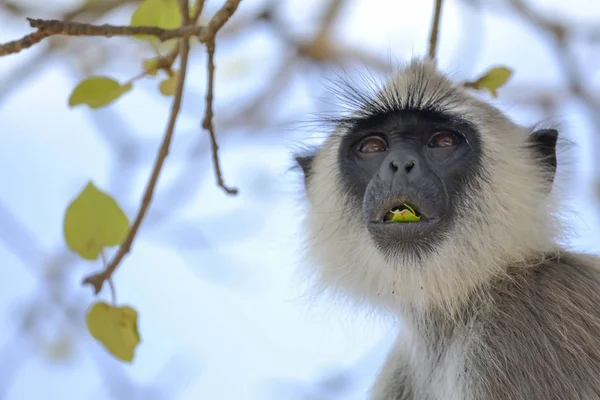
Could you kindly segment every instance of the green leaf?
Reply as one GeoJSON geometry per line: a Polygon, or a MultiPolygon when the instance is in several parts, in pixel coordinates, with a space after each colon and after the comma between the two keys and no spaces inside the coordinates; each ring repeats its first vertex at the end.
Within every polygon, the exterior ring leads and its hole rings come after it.
{"type": "MultiPolygon", "coordinates": [[[[176,29],[182,26],[182,18],[178,2],[178,0],[143,0],[133,14],[131,20],[131,26],[147,26],[156,27],[164,29],[176,29]]],[[[155,39],[157,38],[139,35],[135,38],[142,39],[155,39]]]]}
{"type": "Polygon", "coordinates": [[[113,198],[96,188],[93,183],[89,182],[76,199],[71,202],[66,211],[63,224],[65,240],[69,248],[87,260],[96,260],[104,247],[110,247],[120,245],[125,239],[129,230],[129,222],[127,217],[113,198]]]}
{"type": "Polygon", "coordinates": [[[163,80],[159,85],[159,89],[161,93],[162,94],[166,96],[171,96],[175,94],[177,83],[178,78],[178,74],[176,70],[170,77],[163,80]]]}
{"type": "Polygon", "coordinates": [[[88,310],[86,318],[86,323],[88,330],[92,336],[97,340],[114,356],[119,360],[131,363],[133,361],[136,347],[141,341],[137,325],[138,314],[136,310],[128,306],[115,307],[110,305],[105,302],[97,302],[91,306],[88,310]]]}
{"type": "Polygon", "coordinates": [[[404,208],[401,210],[395,210],[389,211],[384,219],[387,222],[418,222],[421,218],[417,216],[413,208],[406,204],[403,204],[404,208]]]}
{"type": "Polygon", "coordinates": [[[487,89],[491,94],[494,98],[497,97],[497,89],[503,86],[509,79],[513,72],[512,70],[506,67],[495,67],[490,69],[482,76],[475,81],[476,82],[467,83],[467,86],[480,90],[487,89]]]}
{"type": "Polygon", "coordinates": [[[74,89],[69,98],[69,106],[74,107],[81,104],[85,104],[92,108],[99,108],[108,105],[133,88],[131,82],[124,85],[108,77],[94,76],[96,77],[90,77],[80,82],[74,89]]]}

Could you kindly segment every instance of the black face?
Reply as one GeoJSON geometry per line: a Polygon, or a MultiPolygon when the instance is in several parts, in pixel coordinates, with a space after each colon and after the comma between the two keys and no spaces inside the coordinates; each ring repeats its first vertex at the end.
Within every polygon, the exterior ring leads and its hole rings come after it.
{"type": "MultiPolygon", "coordinates": [[[[433,111],[399,111],[376,115],[362,120],[352,120],[339,148],[338,158],[341,178],[340,185],[345,188],[349,201],[348,210],[362,210],[361,218],[370,234],[383,251],[391,255],[400,253],[421,256],[432,250],[444,235],[448,234],[454,220],[460,222],[455,209],[467,186],[476,191],[478,182],[485,178],[485,172],[481,167],[482,149],[480,135],[474,125],[465,120],[433,111]],[[413,210],[418,220],[414,222],[394,222],[388,217],[404,208],[413,210]]],[[[549,171],[552,181],[556,168],[556,147],[558,132],[552,129],[535,131],[529,136],[528,143],[534,157],[549,171]]],[[[309,182],[314,172],[312,166],[314,152],[295,157],[297,162],[304,172],[305,182],[309,182]]]]}
{"type": "Polygon", "coordinates": [[[404,111],[372,117],[356,123],[344,138],[338,154],[341,169],[342,183],[347,189],[354,207],[362,208],[362,219],[373,238],[386,252],[416,250],[421,254],[432,247],[448,229],[453,218],[457,217],[454,212],[457,199],[462,193],[467,182],[473,179],[480,163],[481,148],[479,134],[473,126],[466,121],[430,111],[404,111]],[[417,218],[402,218],[392,219],[393,215],[407,215],[407,208],[417,218]]]}

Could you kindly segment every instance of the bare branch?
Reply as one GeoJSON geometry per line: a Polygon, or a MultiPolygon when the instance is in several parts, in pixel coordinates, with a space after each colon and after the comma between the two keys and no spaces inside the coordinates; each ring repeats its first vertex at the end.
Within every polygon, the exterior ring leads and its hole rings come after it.
{"type": "Polygon", "coordinates": [[[214,37],[224,24],[226,23],[236,10],[241,0],[226,0],[225,4],[219,9],[211,19],[206,28],[206,31],[202,32],[200,36],[202,43],[211,39],[214,40],[214,37]]]}
{"type": "Polygon", "coordinates": [[[189,24],[190,20],[189,7],[189,0],[180,0],[179,2],[181,17],[182,15],[182,21],[184,26],[190,25],[189,24]]]}
{"type": "Polygon", "coordinates": [[[213,124],[213,113],[212,106],[213,102],[214,80],[214,71],[215,69],[214,62],[215,42],[206,42],[207,54],[207,65],[208,77],[206,99],[205,114],[202,125],[204,129],[208,130],[211,142],[213,164],[217,181],[217,183],[227,194],[234,195],[238,193],[238,189],[228,187],[223,180],[218,153],[218,146],[213,124]]]}
{"type": "Polygon", "coordinates": [[[38,31],[33,33],[29,34],[18,40],[9,42],[4,44],[0,44],[0,56],[17,53],[24,49],[28,48],[35,44],[40,42],[45,38],[53,34],[49,32],[38,31]]]}
{"type": "Polygon", "coordinates": [[[333,24],[338,16],[341,9],[343,5],[344,0],[330,0],[329,4],[328,4],[322,17],[321,29],[320,30],[316,37],[323,36],[329,36],[330,31],[333,24]]]}
{"type": "Polygon", "coordinates": [[[222,174],[218,154],[218,147],[213,122],[213,107],[212,107],[214,96],[214,75],[215,67],[214,63],[215,43],[215,37],[218,31],[227,21],[232,16],[239,4],[240,0],[227,0],[221,9],[218,10],[208,24],[203,34],[206,38],[205,43],[207,51],[207,70],[208,74],[205,113],[202,125],[204,129],[208,130],[211,142],[213,164],[218,185],[228,194],[235,196],[238,192],[237,188],[229,187],[225,184],[222,174]]]}
{"type": "Polygon", "coordinates": [[[99,293],[105,281],[110,279],[123,258],[130,251],[132,244],[144,218],[151,202],[153,195],[161,170],[167,156],[182,102],[183,90],[188,64],[188,59],[190,47],[188,37],[180,40],[180,47],[181,61],[175,96],[172,105],[171,112],[165,134],[161,145],[148,183],[145,190],[140,208],[126,239],[109,265],[101,272],[87,277],[83,280],[83,284],[89,284],[93,286],[97,295],[99,293]]]}
{"type": "Polygon", "coordinates": [[[198,21],[202,13],[204,6],[205,0],[196,0],[196,1],[194,5],[194,13],[191,17],[192,21],[193,21],[195,25],[198,21]]]}
{"type": "Polygon", "coordinates": [[[435,6],[433,18],[430,35],[429,43],[429,47],[428,54],[430,59],[435,61],[437,43],[438,41],[438,36],[441,13],[442,4],[442,0],[435,0],[435,6]]]}

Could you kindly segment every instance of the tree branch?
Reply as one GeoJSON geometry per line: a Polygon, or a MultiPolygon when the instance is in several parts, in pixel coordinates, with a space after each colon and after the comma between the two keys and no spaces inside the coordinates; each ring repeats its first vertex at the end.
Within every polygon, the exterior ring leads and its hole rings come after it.
{"type": "Polygon", "coordinates": [[[4,56],[10,54],[14,54],[19,52],[24,49],[28,48],[41,41],[45,38],[52,35],[52,33],[39,31],[29,34],[18,40],[9,42],[4,44],[0,44],[0,56],[4,56]]]}
{"type": "Polygon", "coordinates": [[[202,125],[204,129],[208,130],[211,143],[213,164],[218,185],[228,194],[234,195],[238,193],[238,189],[228,187],[223,180],[218,153],[218,146],[213,124],[213,110],[212,105],[213,101],[214,79],[214,69],[215,71],[214,61],[215,43],[212,41],[206,43],[207,53],[207,63],[208,77],[206,99],[205,114],[202,125]]]}
{"type": "Polygon", "coordinates": [[[200,40],[203,42],[207,41],[211,39],[214,40],[215,35],[230,18],[236,10],[241,0],[227,0],[223,6],[219,9],[211,19],[206,28],[208,29],[200,35],[204,40],[200,40]]]}
{"type": "Polygon", "coordinates": [[[27,18],[31,26],[38,31],[27,35],[21,39],[0,45],[0,56],[17,53],[22,50],[30,47],[47,37],[57,35],[80,36],[98,36],[110,38],[116,36],[133,36],[142,35],[153,36],[162,41],[181,38],[188,38],[192,36],[197,36],[200,42],[206,41],[207,36],[203,35],[204,27],[198,26],[183,26],[179,28],[170,30],[147,26],[122,26],[106,24],[101,25],[97,25],[75,22],[68,22],[57,20],[50,20],[27,18]]]}
{"type": "Polygon", "coordinates": [[[180,47],[181,61],[176,90],[166,131],[161,145],[149,180],[143,195],[142,203],[132,226],[125,241],[120,247],[117,253],[106,269],[99,273],[87,277],[83,280],[82,284],[89,284],[93,286],[97,295],[99,293],[105,281],[110,279],[123,258],[130,250],[134,240],[149,207],[162,167],[169,152],[169,149],[182,101],[184,84],[186,76],[190,46],[189,45],[189,38],[183,38],[180,42],[180,47]]]}
{"type": "MultiPolygon", "coordinates": [[[[190,47],[190,35],[184,32],[195,32],[197,28],[189,25],[190,20],[188,0],[181,0],[180,5],[183,18],[184,27],[175,30],[183,33],[179,45],[179,51],[181,58],[176,90],[166,131],[161,145],[149,180],[143,195],[142,203],[127,237],[110,263],[103,271],[87,277],[83,280],[82,284],[91,284],[98,295],[105,281],[110,280],[114,272],[124,257],[130,250],[134,240],[149,207],[163,165],[169,152],[170,145],[181,106],[183,94],[183,89],[187,72],[190,47]]],[[[217,153],[218,147],[216,142],[212,120],[213,113],[212,108],[214,81],[214,62],[215,36],[218,31],[227,21],[236,10],[240,0],[227,0],[223,6],[213,17],[205,28],[200,28],[198,35],[199,40],[207,45],[208,57],[208,85],[206,101],[206,114],[202,125],[209,130],[213,147],[213,159],[215,163],[219,185],[225,189],[229,194],[237,194],[237,189],[228,189],[222,181],[217,153]]]]}
{"type": "Polygon", "coordinates": [[[191,25],[185,25],[179,28],[169,30],[147,26],[122,26],[106,24],[97,25],[75,22],[69,22],[52,19],[51,20],[27,18],[32,28],[37,28],[36,32],[29,34],[18,40],[0,44],[0,56],[15,54],[40,42],[47,37],[57,35],[80,36],[99,36],[109,38],[115,36],[133,36],[144,35],[157,37],[161,41],[185,38],[196,36],[201,43],[214,40],[216,34],[235,12],[241,0],[227,0],[224,4],[212,18],[206,27],[191,25]]]}
{"type": "Polygon", "coordinates": [[[101,272],[85,277],[82,284],[93,285],[96,295],[100,292],[105,280],[112,284],[111,277],[123,258],[131,249],[134,240],[148,210],[164,163],[167,157],[181,106],[190,50],[190,38],[195,35],[200,42],[206,44],[208,56],[208,81],[205,116],[203,120],[203,127],[209,131],[212,146],[213,160],[218,183],[228,194],[237,194],[237,189],[227,187],[223,181],[218,156],[218,147],[213,125],[214,69],[215,36],[236,10],[241,0],[226,0],[224,5],[218,10],[205,27],[195,26],[204,5],[204,0],[197,0],[195,13],[191,17],[189,11],[189,0],[179,0],[182,17],[182,27],[169,30],[147,26],[135,26],[97,25],[75,22],[27,18],[32,28],[38,29],[35,33],[28,34],[21,39],[0,45],[0,56],[17,53],[38,43],[47,37],[55,35],[80,36],[101,36],[109,38],[113,36],[153,36],[162,41],[179,38],[179,50],[161,58],[159,67],[170,66],[180,53],[181,58],[176,90],[167,127],[137,214],[125,240],[110,263],[101,272]]]}
{"type": "Polygon", "coordinates": [[[210,138],[212,151],[212,157],[217,183],[227,194],[234,195],[238,194],[238,189],[226,185],[223,178],[218,153],[218,147],[213,122],[214,79],[215,66],[214,64],[215,42],[215,37],[218,31],[227,21],[232,16],[239,4],[240,0],[227,0],[225,4],[218,10],[210,21],[207,26],[206,31],[210,36],[205,42],[207,53],[207,70],[208,74],[207,85],[205,113],[202,125],[204,129],[208,130],[210,138]]]}
{"type": "Polygon", "coordinates": [[[192,20],[194,24],[196,24],[201,16],[201,15],[203,11],[205,0],[197,0],[194,4],[194,13],[191,17],[192,20]]]}
{"type": "Polygon", "coordinates": [[[437,43],[438,41],[438,36],[442,4],[442,0],[435,0],[435,6],[433,18],[431,28],[430,34],[428,55],[431,60],[435,61],[437,43]]]}

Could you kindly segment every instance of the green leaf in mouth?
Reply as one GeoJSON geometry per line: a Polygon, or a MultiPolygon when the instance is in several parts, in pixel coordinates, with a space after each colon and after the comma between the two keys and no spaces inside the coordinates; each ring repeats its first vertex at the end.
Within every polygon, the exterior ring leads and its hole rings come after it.
{"type": "Polygon", "coordinates": [[[384,218],[384,222],[418,222],[421,218],[415,211],[412,207],[403,203],[401,207],[396,207],[387,213],[384,218]]]}

